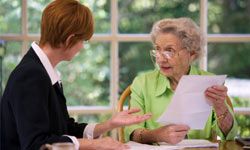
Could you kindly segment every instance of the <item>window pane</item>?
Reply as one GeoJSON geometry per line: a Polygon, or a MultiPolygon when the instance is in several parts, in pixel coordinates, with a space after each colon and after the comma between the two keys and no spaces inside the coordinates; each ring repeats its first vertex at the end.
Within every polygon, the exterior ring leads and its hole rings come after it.
{"type": "Polygon", "coordinates": [[[5,52],[3,56],[4,57],[0,57],[0,60],[2,64],[0,67],[2,67],[0,71],[1,71],[2,76],[1,81],[2,79],[2,83],[3,91],[5,87],[10,74],[19,62],[21,59],[21,42],[19,42],[7,41],[5,44],[5,52]]]}
{"type": "Polygon", "coordinates": [[[209,44],[208,49],[208,70],[214,73],[219,74],[227,74],[228,76],[227,81],[226,79],[226,84],[228,87],[228,93],[233,99],[232,101],[234,105],[234,107],[250,107],[250,95],[249,91],[250,87],[250,61],[249,57],[250,53],[250,43],[216,43],[214,44],[209,44]]]}
{"type": "Polygon", "coordinates": [[[154,22],[164,18],[170,18],[181,17],[185,16],[194,19],[198,24],[199,20],[199,0],[190,0],[186,1],[180,0],[171,1],[161,0],[146,0],[148,1],[142,0],[132,0],[128,1],[124,0],[118,0],[119,14],[119,32],[122,33],[149,33],[154,22]]]}
{"type": "Polygon", "coordinates": [[[154,69],[153,61],[151,59],[150,54],[149,52],[152,47],[152,46],[149,42],[141,43],[124,42],[119,44],[119,53],[120,63],[119,61],[120,67],[119,65],[120,71],[120,83],[119,81],[120,86],[119,86],[121,91],[119,92],[121,92],[130,84],[131,84],[136,75],[137,75],[142,72],[152,70],[154,69]]]}
{"type": "Polygon", "coordinates": [[[108,43],[91,43],[87,44],[84,44],[84,50],[70,62],[63,62],[58,66],[61,73],[64,87],[64,93],[67,99],[68,105],[109,105],[109,98],[110,76],[110,44],[108,43]]]}
{"type": "Polygon", "coordinates": [[[28,29],[29,33],[40,33],[40,27],[42,11],[43,11],[45,7],[51,0],[35,0],[37,1],[32,0],[28,0],[28,15],[27,13],[28,17],[28,29]]]}
{"type": "Polygon", "coordinates": [[[21,1],[19,0],[11,0],[13,1],[5,0],[1,0],[0,3],[0,34],[9,33],[21,33],[21,1]]]}
{"type": "MultiPolygon", "coordinates": [[[[212,43],[208,45],[208,71],[218,74],[227,74],[228,76],[225,83],[228,88],[228,93],[231,98],[234,107],[250,107],[250,95],[249,91],[250,87],[250,70],[249,72],[250,64],[249,56],[250,54],[250,43],[212,43]]],[[[239,125],[239,135],[243,137],[250,136],[250,128],[249,130],[250,116],[248,115],[236,115],[236,118],[239,125]]]]}
{"type": "Polygon", "coordinates": [[[211,33],[240,33],[244,34],[246,33],[250,33],[250,27],[249,29],[250,23],[250,18],[249,13],[250,15],[250,1],[248,0],[209,0],[208,11],[208,32],[211,33]]]}
{"type": "Polygon", "coordinates": [[[239,126],[239,135],[242,137],[250,137],[250,127],[249,129],[250,125],[250,115],[236,115],[237,122],[239,126]]]}
{"type": "Polygon", "coordinates": [[[95,26],[95,33],[110,33],[111,28],[110,25],[111,27],[110,21],[111,19],[110,6],[111,8],[110,3],[111,3],[110,0],[81,0],[81,2],[90,8],[94,16],[95,26]]]}
{"type": "MultiPolygon", "coordinates": [[[[95,22],[95,33],[106,33],[110,32],[110,0],[81,0],[81,2],[90,8],[93,13],[95,22]]],[[[40,33],[40,22],[43,9],[46,7],[51,0],[40,0],[38,1],[28,0],[28,20],[29,24],[28,25],[29,33],[40,33]]]]}

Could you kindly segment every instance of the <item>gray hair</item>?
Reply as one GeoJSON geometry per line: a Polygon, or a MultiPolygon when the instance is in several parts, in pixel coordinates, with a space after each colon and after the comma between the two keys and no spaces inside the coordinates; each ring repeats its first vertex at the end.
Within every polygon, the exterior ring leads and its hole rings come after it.
{"type": "Polygon", "coordinates": [[[154,45],[155,43],[156,38],[159,34],[166,33],[170,33],[176,36],[180,39],[182,48],[184,48],[188,50],[189,51],[194,51],[196,52],[198,57],[202,55],[204,43],[204,39],[203,35],[198,26],[194,21],[189,18],[177,18],[175,19],[163,19],[155,23],[152,28],[151,33],[151,39],[154,45]]]}

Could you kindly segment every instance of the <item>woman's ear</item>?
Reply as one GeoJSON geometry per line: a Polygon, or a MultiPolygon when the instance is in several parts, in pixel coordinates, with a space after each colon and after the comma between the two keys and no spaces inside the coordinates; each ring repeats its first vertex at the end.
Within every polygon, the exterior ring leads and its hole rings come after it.
{"type": "Polygon", "coordinates": [[[191,62],[192,62],[198,58],[198,53],[196,51],[192,51],[190,52],[191,62]]]}

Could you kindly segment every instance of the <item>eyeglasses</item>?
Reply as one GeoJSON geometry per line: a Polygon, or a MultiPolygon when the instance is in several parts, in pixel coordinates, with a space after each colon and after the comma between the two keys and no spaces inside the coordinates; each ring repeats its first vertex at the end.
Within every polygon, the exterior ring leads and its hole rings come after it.
{"type": "Polygon", "coordinates": [[[150,53],[153,57],[158,58],[160,57],[160,55],[167,59],[171,59],[175,57],[176,54],[180,54],[178,53],[182,51],[186,49],[183,49],[177,52],[175,51],[166,51],[154,50],[150,50],[150,53]]]}

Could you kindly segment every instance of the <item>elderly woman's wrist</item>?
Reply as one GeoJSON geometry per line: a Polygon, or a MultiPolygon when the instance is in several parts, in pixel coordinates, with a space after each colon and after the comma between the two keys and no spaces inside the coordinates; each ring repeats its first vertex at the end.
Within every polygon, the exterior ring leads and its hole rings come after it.
{"type": "Polygon", "coordinates": [[[225,103],[218,103],[220,104],[215,104],[213,107],[216,113],[217,112],[223,112],[228,109],[225,103]]]}
{"type": "Polygon", "coordinates": [[[227,115],[228,115],[229,111],[226,105],[224,106],[214,108],[215,110],[216,115],[218,120],[224,119],[227,115]]]}
{"type": "Polygon", "coordinates": [[[224,120],[227,116],[229,112],[230,111],[226,110],[222,113],[221,114],[217,114],[217,120],[224,120]]]}
{"type": "Polygon", "coordinates": [[[141,128],[136,130],[131,134],[133,134],[132,139],[134,141],[140,142],[141,143],[145,143],[149,144],[158,142],[159,135],[155,133],[155,130],[150,130],[143,128],[141,128]]]}
{"type": "Polygon", "coordinates": [[[151,130],[149,134],[150,134],[153,140],[153,142],[151,143],[164,142],[165,141],[163,137],[162,136],[163,134],[161,133],[163,133],[161,129],[162,128],[156,128],[158,129],[151,130]]]}

